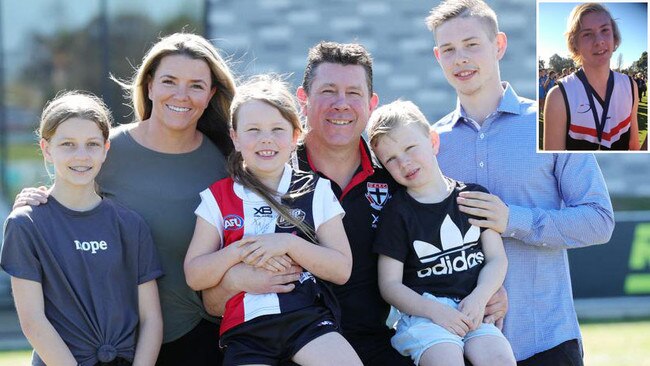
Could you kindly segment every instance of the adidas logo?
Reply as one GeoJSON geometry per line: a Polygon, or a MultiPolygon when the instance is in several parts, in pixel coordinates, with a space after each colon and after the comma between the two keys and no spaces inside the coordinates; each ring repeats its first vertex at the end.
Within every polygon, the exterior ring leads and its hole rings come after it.
{"type": "Polygon", "coordinates": [[[447,214],[440,229],[440,237],[442,250],[430,243],[418,240],[414,241],[413,245],[417,255],[422,263],[427,263],[436,262],[433,266],[422,269],[418,271],[418,277],[425,277],[435,275],[451,274],[456,271],[464,271],[482,263],[484,259],[484,254],[480,251],[467,255],[466,250],[477,245],[480,235],[480,229],[476,226],[472,225],[465,235],[463,236],[456,224],[451,219],[447,214]],[[460,254],[453,254],[460,252],[460,254]]]}

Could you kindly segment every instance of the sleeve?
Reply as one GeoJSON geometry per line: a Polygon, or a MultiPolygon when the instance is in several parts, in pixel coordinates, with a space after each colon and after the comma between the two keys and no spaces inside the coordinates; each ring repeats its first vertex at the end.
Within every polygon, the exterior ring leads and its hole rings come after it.
{"type": "Polygon", "coordinates": [[[138,285],[142,284],[162,276],[163,274],[162,266],[159,259],[158,254],[151,235],[150,229],[144,220],[140,219],[140,223],[138,229],[139,250],[138,251],[138,285]]]}
{"type": "Polygon", "coordinates": [[[38,282],[42,282],[43,270],[37,250],[37,234],[32,221],[28,217],[16,216],[12,215],[5,221],[4,232],[4,239],[0,255],[0,267],[10,275],[14,277],[38,282]]]}
{"type": "Polygon", "coordinates": [[[610,240],[615,224],[613,211],[608,191],[600,169],[593,154],[557,154],[554,172],[563,206],[559,209],[528,208],[509,204],[509,218],[507,226],[502,236],[516,238],[530,245],[564,249],[576,248],[605,243],[610,240]]]}
{"type": "Polygon", "coordinates": [[[313,199],[312,209],[314,222],[314,230],[318,230],[319,226],[338,215],[345,215],[345,212],[331,189],[331,184],[329,180],[323,178],[319,178],[315,188],[313,199]]]}
{"type": "Polygon", "coordinates": [[[374,253],[382,254],[404,263],[408,257],[410,239],[408,235],[406,223],[408,217],[400,213],[396,204],[400,197],[393,197],[389,202],[382,210],[380,216],[377,230],[373,246],[374,253]]]}
{"type": "Polygon", "coordinates": [[[222,238],[223,236],[224,227],[223,224],[223,217],[219,206],[214,196],[209,188],[201,192],[200,193],[201,201],[195,212],[197,216],[202,218],[212,225],[217,228],[222,238]]]}

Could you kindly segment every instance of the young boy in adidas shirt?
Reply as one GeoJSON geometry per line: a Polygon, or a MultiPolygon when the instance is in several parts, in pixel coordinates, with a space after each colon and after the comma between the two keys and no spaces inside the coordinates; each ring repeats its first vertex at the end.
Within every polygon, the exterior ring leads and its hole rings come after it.
{"type": "Polygon", "coordinates": [[[379,255],[379,285],[382,296],[401,313],[392,342],[393,347],[401,353],[412,358],[416,365],[462,365],[464,356],[475,365],[514,365],[515,361],[510,345],[498,328],[492,324],[482,324],[486,303],[503,283],[507,268],[507,260],[500,235],[491,229],[482,229],[469,223],[470,216],[460,211],[456,199],[461,191],[487,191],[481,186],[457,182],[443,175],[436,160],[439,144],[438,134],[429,131],[429,124],[422,113],[412,102],[397,101],[377,109],[369,120],[368,135],[374,152],[396,181],[406,188],[397,191],[383,210],[374,249],[379,255]]]}

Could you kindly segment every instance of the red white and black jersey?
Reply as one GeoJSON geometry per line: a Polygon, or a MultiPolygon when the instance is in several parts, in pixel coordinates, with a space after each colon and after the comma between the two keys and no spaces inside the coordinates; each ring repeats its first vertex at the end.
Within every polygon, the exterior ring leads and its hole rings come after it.
{"type": "Polygon", "coordinates": [[[634,96],[632,79],[628,76],[614,71],[610,71],[611,81],[613,85],[611,93],[603,100],[598,94],[594,92],[581,69],[561,79],[558,84],[563,96],[566,108],[567,122],[566,150],[594,150],[598,149],[607,150],[629,150],[630,131],[634,96]],[[602,125],[601,139],[599,144],[598,124],[602,125]],[[607,110],[607,115],[602,126],[603,110],[607,110]]]}
{"type": "Polygon", "coordinates": [[[461,191],[477,191],[489,193],[484,187],[474,184],[465,184],[446,178],[454,188],[450,195],[441,202],[428,204],[418,202],[403,189],[398,190],[383,211],[380,225],[374,247],[377,253],[396,259],[404,264],[403,284],[421,294],[425,292],[438,296],[462,299],[471,293],[476,286],[479,273],[485,261],[480,238],[482,229],[469,223],[470,216],[460,211],[456,199],[461,191]]]}
{"type": "MultiPolygon", "coordinates": [[[[370,335],[387,339],[380,345],[389,344],[391,334],[385,324],[391,307],[384,301],[379,292],[377,273],[377,255],[372,248],[375,237],[381,211],[398,185],[372,154],[365,141],[360,138],[359,147],[361,155],[361,162],[350,183],[345,187],[339,187],[335,182],[331,183],[333,192],[338,198],[346,213],[343,222],[351,248],[353,259],[353,266],[350,280],[345,285],[333,285],[333,289],[341,308],[341,325],[344,336],[354,344],[356,338],[366,338],[370,335]]],[[[321,177],[327,177],[316,170],[310,161],[308,148],[302,143],[298,147],[292,163],[294,169],[317,172],[321,177]]]]}
{"type": "MultiPolygon", "coordinates": [[[[201,203],[197,209],[196,214],[215,226],[220,233],[224,247],[244,237],[272,233],[292,233],[308,240],[307,236],[278,215],[261,197],[229,178],[226,178],[215,183],[201,193],[201,203]]],[[[227,302],[220,330],[221,334],[233,327],[260,316],[290,312],[314,305],[319,298],[337,315],[338,310],[334,299],[326,285],[305,270],[292,293],[283,293],[253,294],[242,292],[234,296],[227,302]]],[[[316,230],[323,223],[345,212],[332,192],[329,181],[318,177],[314,173],[294,172],[288,164],[284,170],[278,189],[279,194],[284,194],[302,187],[310,187],[309,191],[288,202],[283,200],[284,204],[291,208],[293,216],[301,219],[316,230]]]]}

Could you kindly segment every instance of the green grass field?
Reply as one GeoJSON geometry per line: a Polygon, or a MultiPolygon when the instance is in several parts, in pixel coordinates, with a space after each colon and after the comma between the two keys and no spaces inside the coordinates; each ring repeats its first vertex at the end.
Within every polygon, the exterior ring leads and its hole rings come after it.
{"type": "MultiPolygon", "coordinates": [[[[650,319],[645,321],[608,323],[590,323],[581,325],[585,347],[585,365],[592,366],[650,366],[650,319]]],[[[0,352],[0,366],[21,366],[29,364],[31,350],[23,351],[0,352]]]]}

